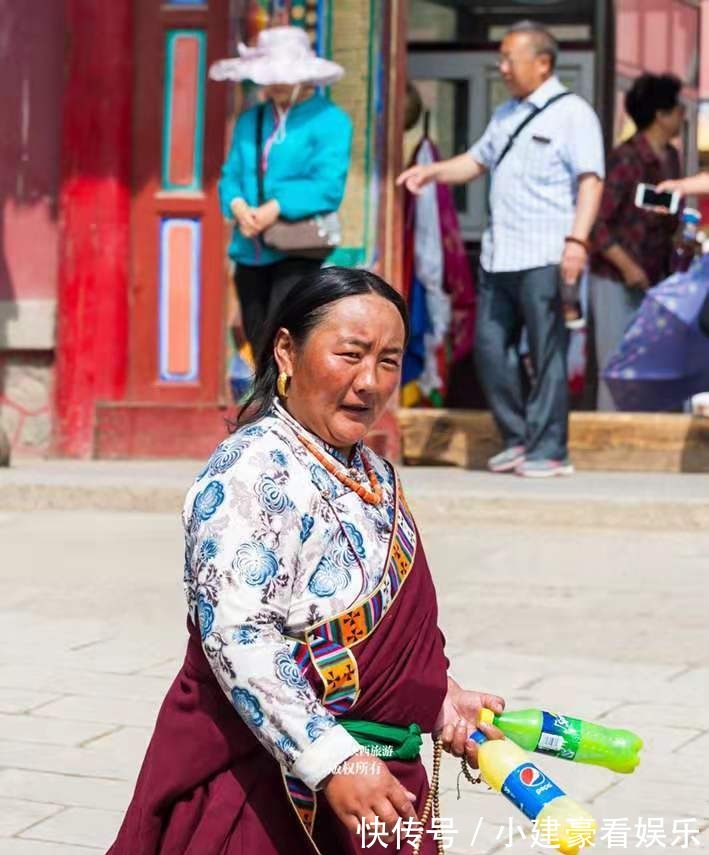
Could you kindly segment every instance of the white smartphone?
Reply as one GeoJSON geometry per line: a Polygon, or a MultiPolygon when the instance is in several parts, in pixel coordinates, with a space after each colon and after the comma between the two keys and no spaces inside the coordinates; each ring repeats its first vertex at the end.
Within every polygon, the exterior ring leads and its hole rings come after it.
{"type": "Polygon", "coordinates": [[[665,210],[670,214],[674,214],[679,210],[680,195],[677,191],[673,192],[658,192],[655,186],[643,183],[639,183],[636,188],[635,203],[636,207],[654,209],[661,208],[665,210]]]}

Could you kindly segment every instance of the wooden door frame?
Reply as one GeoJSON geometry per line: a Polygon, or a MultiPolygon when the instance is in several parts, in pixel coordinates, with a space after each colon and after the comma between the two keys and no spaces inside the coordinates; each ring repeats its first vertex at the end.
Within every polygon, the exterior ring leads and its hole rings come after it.
{"type": "Polygon", "coordinates": [[[385,149],[383,156],[382,180],[383,184],[383,203],[380,211],[381,257],[381,269],[383,277],[399,291],[403,291],[403,248],[404,192],[394,184],[403,167],[403,154],[404,114],[406,90],[406,44],[408,20],[408,0],[389,0],[387,19],[382,40],[388,51],[387,68],[385,130],[385,149]]]}
{"type": "Polygon", "coordinates": [[[165,111],[166,35],[171,29],[204,32],[206,40],[203,74],[214,60],[227,55],[229,0],[211,0],[199,8],[177,4],[172,7],[157,0],[134,0],[135,31],[134,44],[135,61],[132,204],[131,217],[131,282],[128,398],[133,402],[182,404],[216,402],[222,398],[224,347],[224,228],[216,189],[223,157],[227,94],[222,85],[205,80],[201,188],[182,191],[165,190],[161,184],[165,111]],[[159,361],[160,318],[160,224],[166,216],[196,220],[200,225],[199,262],[196,278],[197,302],[191,306],[196,337],[197,368],[195,379],[174,381],[161,376],[159,361]]]}

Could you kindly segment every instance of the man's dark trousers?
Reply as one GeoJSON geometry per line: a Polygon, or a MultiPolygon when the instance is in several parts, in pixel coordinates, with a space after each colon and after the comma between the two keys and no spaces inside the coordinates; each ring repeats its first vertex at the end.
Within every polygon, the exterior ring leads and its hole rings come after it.
{"type": "Polygon", "coordinates": [[[493,273],[479,270],[475,352],[478,375],[506,447],[524,446],[528,460],[564,460],[567,456],[568,426],[568,390],[566,360],[568,337],[561,309],[558,264],[520,271],[493,273]],[[525,395],[518,350],[523,327],[527,330],[530,354],[534,375],[529,393],[525,395]]]}

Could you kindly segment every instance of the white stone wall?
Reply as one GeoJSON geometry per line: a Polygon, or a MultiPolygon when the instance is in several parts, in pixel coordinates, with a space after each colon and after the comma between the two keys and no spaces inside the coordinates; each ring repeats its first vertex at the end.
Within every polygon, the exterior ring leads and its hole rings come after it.
{"type": "Polygon", "coordinates": [[[48,453],[51,437],[51,406],[53,367],[53,356],[51,352],[30,353],[18,351],[0,352],[0,422],[10,444],[13,456],[42,456],[48,453]]]}

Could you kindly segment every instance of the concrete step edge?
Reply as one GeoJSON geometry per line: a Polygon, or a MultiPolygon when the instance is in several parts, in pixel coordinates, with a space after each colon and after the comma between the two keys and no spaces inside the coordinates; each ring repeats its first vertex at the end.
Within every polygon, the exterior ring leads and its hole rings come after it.
{"type": "MultiPolygon", "coordinates": [[[[693,500],[673,502],[653,500],[632,501],[625,497],[620,499],[579,497],[570,502],[559,497],[446,495],[440,493],[409,490],[407,495],[419,524],[454,525],[498,524],[503,525],[588,528],[695,531],[709,529],[709,501],[693,500]]],[[[132,512],[180,514],[186,490],[172,487],[144,486],[128,487],[51,484],[8,484],[0,486],[0,512],[20,512],[53,510],[68,511],[132,512]]]]}

